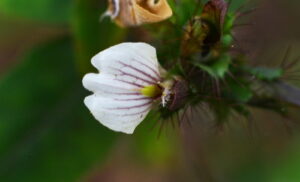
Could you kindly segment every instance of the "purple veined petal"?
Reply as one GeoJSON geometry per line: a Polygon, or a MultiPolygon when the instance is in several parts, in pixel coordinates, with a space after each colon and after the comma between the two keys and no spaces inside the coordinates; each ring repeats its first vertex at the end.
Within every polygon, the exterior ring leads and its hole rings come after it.
{"type": "Polygon", "coordinates": [[[156,55],[156,51],[154,47],[150,46],[149,44],[141,43],[123,43],[109,48],[101,52],[92,58],[92,63],[97,69],[103,73],[111,74],[115,75],[116,74],[120,74],[118,70],[122,70],[124,72],[131,73],[141,78],[156,82],[161,79],[160,78],[158,67],[158,63],[156,55]]]}
{"type": "Polygon", "coordinates": [[[125,114],[129,114],[141,112],[142,111],[150,107],[148,106],[152,105],[153,101],[152,99],[143,99],[135,98],[137,99],[131,98],[130,100],[124,101],[124,99],[113,98],[105,97],[101,95],[94,94],[88,97],[92,98],[99,106],[97,109],[99,110],[103,110],[110,113],[110,112],[121,115],[125,114]]]}
{"type": "Polygon", "coordinates": [[[121,81],[120,81],[114,77],[106,74],[97,74],[91,73],[86,75],[85,75],[83,79],[83,85],[86,89],[91,91],[97,94],[98,95],[102,95],[108,97],[115,98],[119,98],[119,99],[123,98],[127,99],[139,97],[137,98],[145,98],[145,96],[142,96],[139,90],[140,88],[138,86],[121,81]]]}
{"type": "Polygon", "coordinates": [[[101,123],[112,130],[127,133],[132,133],[138,124],[146,117],[152,106],[154,100],[151,98],[141,94],[141,89],[147,86],[157,84],[161,80],[159,70],[159,65],[156,56],[156,51],[154,47],[144,43],[123,43],[109,48],[101,52],[92,58],[92,64],[101,72],[97,74],[93,73],[85,75],[83,79],[83,84],[86,89],[91,91],[95,94],[86,97],[84,102],[95,118],[101,123]]]}
{"type": "Polygon", "coordinates": [[[128,80],[132,80],[139,83],[145,85],[143,86],[150,85],[157,84],[157,83],[156,79],[152,79],[151,77],[145,78],[146,74],[141,71],[136,71],[135,69],[126,67],[125,66],[121,69],[122,68],[115,68],[112,66],[111,65],[110,69],[113,69],[118,72],[115,76],[116,77],[128,80]],[[126,69],[128,70],[125,70],[126,69]]]}
{"type": "Polygon", "coordinates": [[[105,126],[112,130],[129,134],[132,134],[135,129],[144,119],[150,110],[151,109],[152,101],[142,100],[138,100],[126,101],[126,102],[111,98],[104,97],[100,95],[92,95],[87,97],[86,97],[84,102],[91,112],[96,119],[105,126]]]}
{"type": "Polygon", "coordinates": [[[124,62],[126,61],[117,61],[117,64],[119,64],[119,70],[122,70],[123,72],[132,73],[145,80],[148,80],[154,82],[154,83],[159,81],[159,76],[157,76],[158,74],[154,68],[152,67],[150,67],[143,62],[135,60],[134,60],[129,63],[131,64],[124,62]]]}

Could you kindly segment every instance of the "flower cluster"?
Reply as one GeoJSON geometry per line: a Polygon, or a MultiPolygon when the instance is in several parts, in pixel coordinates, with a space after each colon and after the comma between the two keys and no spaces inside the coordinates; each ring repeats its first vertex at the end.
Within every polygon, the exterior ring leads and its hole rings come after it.
{"type": "MultiPolygon", "coordinates": [[[[204,102],[220,124],[229,118],[230,113],[234,112],[249,119],[250,112],[248,107],[256,107],[271,110],[286,116],[285,108],[289,104],[300,106],[299,89],[288,84],[282,80],[283,70],[279,68],[254,67],[249,65],[245,55],[239,52],[232,54],[232,47],[234,47],[234,38],[232,32],[238,13],[228,13],[228,4],[223,0],[210,0],[201,7],[201,11],[195,11],[201,3],[195,4],[188,2],[195,8],[194,15],[189,12],[187,17],[172,17],[171,21],[158,27],[160,31],[154,30],[147,35],[155,37],[158,32],[162,35],[157,41],[160,52],[167,56],[161,67],[157,58],[156,49],[147,43],[122,43],[111,47],[101,52],[92,58],[92,65],[98,69],[99,73],[88,73],[83,79],[83,84],[86,89],[94,93],[85,98],[84,102],[95,118],[105,126],[115,131],[131,134],[135,129],[145,118],[151,109],[155,108],[163,119],[170,118],[175,114],[189,107],[196,107],[204,102]]],[[[109,7],[105,15],[110,16],[112,20],[122,27],[136,26],[147,23],[152,23],[165,20],[173,15],[172,10],[166,0],[109,0],[109,7]]],[[[184,1],[176,1],[177,11],[184,11],[184,1]]]]}

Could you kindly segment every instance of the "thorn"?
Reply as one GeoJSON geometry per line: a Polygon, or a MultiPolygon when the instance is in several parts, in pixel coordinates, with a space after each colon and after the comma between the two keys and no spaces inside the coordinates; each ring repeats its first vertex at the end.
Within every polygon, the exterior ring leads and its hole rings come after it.
{"type": "Polygon", "coordinates": [[[245,6],[246,8],[246,4],[249,3],[249,0],[246,0],[243,5],[240,6],[235,12],[236,15],[238,12],[242,12],[241,11],[245,6]]]}
{"type": "Polygon", "coordinates": [[[280,65],[280,67],[284,68],[285,69],[286,68],[286,64],[284,63],[286,63],[288,58],[290,55],[291,50],[292,46],[290,45],[288,45],[287,49],[284,56],[282,61],[280,65]]]}
{"type": "Polygon", "coordinates": [[[257,8],[253,8],[249,10],[247,10],[243,12],[236,12],[235,18],[237,19],[243,17],[241,16],[245,16],[251,14],[257,10],[259,9],[256,7],[257,8]]]}
{"type": "Polygon", "coordinates": [[[182,126],[181,125],[181,121],[179,116],[179,112],[177,112],[175,118],[176,116],[176,118],[178,122],[178,127],[182,126]]]}
{"type": "MultiPolygon", "coordinates": [[[[186,117],[186,113],[188,109],[188,106],[186,106],[183,111],[182,115],[181,116],[181,120],[180,118],[181,122],[182,123],[186,117]]],[[[190,123],[189,122],[189,124],[190,124],[190,123]]]]}
{"type": "MultiPolygon", "coordinates": [[[[189,126],[192,127],[192,126],[189,115],[187,113],[186,119],[189,126]]],[[[187,107],[189,108],[187,109],[191,111],[191,107],[187,107]]]]}
{"type": "Polygon", "coordinates": [[[217,97],[221,98],[219,97],[221,97],[221,93],[219,80],[215,79],[215,83],[217,91],[217,97]]]}
{"type": "Polygon", "coordinates": [[[165,122],[161,122],[161,123],[158,134],[157,138],[159,139],[161,135],[164,125],[165,122]]]}
{"type": "Polygon", "coordinates": [[[245,23],[243,24],[235,24],[234,23],[233,28],[242,28],[248,26],[253,26],[256,24],[254,23],[245,23]]]}
{"type": "Polygon", "coordinates": [[[173,114],[170,119],[170,122],[173,129],[175,129],[175,122],[173,117],[175,116],[173,114]]]}
{"type": "Polygon", "coordinates": [[[159,117],[161,116],[158,114],[154,116],[153,120],[155,121],[153,125],[150,129],[152,132],[156,126],[157,126],[160,121],[159,117]]]}
{"type": "MultiPolygon", "coordinates": [[[[293,68],[298,62],[299,64],[300,58],[300,57],[296,59],[290,63],[291,64],[286,65],[286,69],[293,68]]],[[[297,70],[298,71],[293,71],[295,72],[299,71],[297,70]]]]}
{"type": "Polygon", "coordinates": [[[235,83],[238,83],[241,87],[246,88],[243,84],[238,81],[230,71],[228,71],[228,75],[235,81],[237,82],[235,83]]]}

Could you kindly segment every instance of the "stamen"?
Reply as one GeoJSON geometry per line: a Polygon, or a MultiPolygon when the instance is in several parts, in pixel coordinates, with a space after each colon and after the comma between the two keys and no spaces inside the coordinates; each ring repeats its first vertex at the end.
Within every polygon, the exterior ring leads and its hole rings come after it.
{"type": "Polygon", "coordinates": [[[140,92],[141,92],[141,94],[148,97],[155,98],[161,95],[162,95],[162,91],[161,88],[156,85],[151,85],[147,86],[144,86],[146,87],[142,88],[140,92]]]}

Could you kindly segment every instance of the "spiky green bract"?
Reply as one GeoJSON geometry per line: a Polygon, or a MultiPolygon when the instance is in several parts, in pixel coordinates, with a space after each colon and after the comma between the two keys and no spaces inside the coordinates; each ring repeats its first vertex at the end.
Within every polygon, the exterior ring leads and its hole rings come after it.
{"type": "Polygon", "coordinates": [[[200,104],[207,106],[214,115],[217,123],[225,123],[234,112],[247,118],[251,116],[250,108],[254,107],[273,111],[283,116],[288,115],[288,107],[291,103],[297,106],[297,102],[291,102],[293,98],[284,96],[287,90],[293,90],[293,97],[300,96],[298,89],[282,84],[278,84],[282,78],[283,74],[283,69],[276,67],[253,66],[243,52],[232,53],[232,48],[235,43],[232,32],[236,21],[236,14],[232,12],[228,11],[228,4],[223,0],[211,0],[204,4],[190,0],[178,0],[171,3],[175,15],[168,21],[156,26],[147,27],[158,49],[158,56],[161,61],[162,66],[168,70],[166,74],[168,78],[173,78],[179,76],[185,81],[188,89],[183,104],[182,99],[174,100],[171,98],[169,102],[181,105],[175,111],[168,108],[161,108],[160,113],[162,118],[167,119],[183,113],[186,108],[197,108],[200,104]]]}

